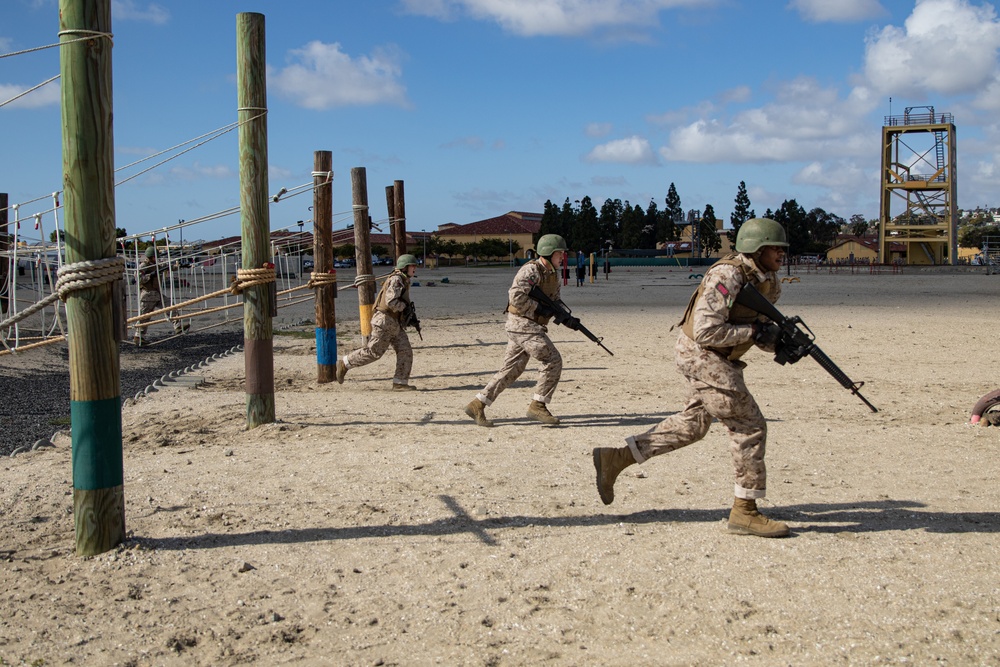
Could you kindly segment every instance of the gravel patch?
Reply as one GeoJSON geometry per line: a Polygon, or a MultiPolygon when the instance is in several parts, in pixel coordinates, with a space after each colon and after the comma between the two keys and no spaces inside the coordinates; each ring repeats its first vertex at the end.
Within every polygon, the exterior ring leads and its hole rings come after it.
{"type": "MultiPolygon", "coordinates": [[[[68,350],[64,343],[0,358],[0,456],[7,456],[18,447],[31,446],[39,440],[48,439],[56,432],[70,427],[70,404],[68,350]]],[[[243,343],[243,331],[239,330],[190,334],[140,349],[129,342],[120,344],[120,378],[122,399],[133,397],[157,379],[172,371],[179,370],[243,343]]]]}

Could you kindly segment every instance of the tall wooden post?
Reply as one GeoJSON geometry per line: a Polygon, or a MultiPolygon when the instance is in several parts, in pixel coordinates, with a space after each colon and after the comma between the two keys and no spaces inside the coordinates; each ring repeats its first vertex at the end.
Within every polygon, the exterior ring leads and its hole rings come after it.
{"type": "MultiPolygon", "coordinates": [[[[237,66],[241,224],[243,269],[258,269],[267,266],[270,258],[268,192],[266,73],[264,15],[257,13],[238,13],[237,18],[237,66]]],[[[247,424],[250,429],[275,420],[271,292],[276,283],[247,286],[243,291],[244,307],[245,364],[247,404],[247,424]]]]}
{"type": "Polygon", "coordinates": [[[403,180],[396,180],[393,187],[394,195],[394,213],[396,222],[394,239],[396,240],[396,257],[407,254],[405,205],[403,180]]]}
{"type": "MultiPolygon", "coordinates": [[[[6,285],[9,274],[10,259],[2,255],[10,249],[10,243],[7,235],[8,227],[8,193],[0,193],[0,286],[6,285]]],[[[0,315],[6,314],[9,308],[8,301],[9,296],[5,290],[0,296],[0,315]]]]}
{"type": "MultiPolygon", "coordinates": [[[[111,14],[110,0],[60,0],[60,41],[71,42],[60,47],[61,99],[63,136],[63,171],[67,264],[115,258],[115,229],[111,14]],[[90,34],[92,39],[72,42],[90,34]]],[[[66,299],[69,350],[74,517],[77,555],[86,556],[102,553],[121,543],[125,535],[119,349],[115,334],[113,311],[113,284],[107,283],[70,292],[66,299]]]]}
{"type": "Polygon", "coordinates": [[[333,266],[332,221],[333,210],[332,185],[332,153],[328,151],[315,151],[313,176],[314,182],[314,247],[313,251],[314,263],[313,273],[317,276],[332,276],[334,281],[317,282],[315,304],[317,367],[317,383],[328,383],[334,380],[337,358],[335,299],[337,295],[336,272],[333,266]]]}
{"type": "MultiPolygon", "coordinates": [[[[375,296],[375,286],[371,254],[370,231],[370,221],[365,167],[356,167],[351,170],[352,185],[357,276],[371,276],[369,280],[359,281],[358,288],[359,312],[362,339],[366,345],[371,335],[371,324],[372,312],[375,296]]],[[[390,210],[390,220],[392,215],[390,210]]]]}
{"type": "Polygon", "coordinates": [[[399,255],[398,251],[397,232],[397,222],[395,212],[395,195],[393,186],[386,186],[385,191],[387,207],[387,211],[389,220],[389,232],[391,239],[391,251],[394,263],[398,259],[399,255]]]}

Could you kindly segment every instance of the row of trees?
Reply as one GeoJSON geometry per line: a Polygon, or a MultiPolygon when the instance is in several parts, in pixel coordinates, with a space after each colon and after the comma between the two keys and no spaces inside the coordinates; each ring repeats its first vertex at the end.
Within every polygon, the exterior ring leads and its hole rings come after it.
{"type": "MultiPolygon", "coordinates": [[[[560,208],[549,200],[545,202],[539,235],[553,233],[563,236],[570,248],[591,252],[614,248],[639,249],[656,249],[660,244],[681,240],[685,226],[696,225],[701,256],[710,256],[722,249],[717,216],[712,205],[706,205],[703,211],[692,210],[685,216],[675,184],[670,183],[662,211],[654,199],[645,208],[617,199],[606,199],[599,212],[588,195],[572,202],[568,197],[560,208]]],[[[793,199],[786,200],[777,211],[767,210],[762,217],[773,218],[784,225],[789,238],[789,254],[821,253],[834,244],[837,234],[845,231],[857,235],[864,235],[872,224],[860,214],[852,215],[849,222],[820,208],[807,211],[793,199]]],[[[736,236],[743,222],[757,216],[751,205],[745,183],[740,181],[730,219],[730,228],[724,232],[732,243],[736,236]]],[[[684,232],[685,239],[692,239],[690,232],[684,232]]]]}

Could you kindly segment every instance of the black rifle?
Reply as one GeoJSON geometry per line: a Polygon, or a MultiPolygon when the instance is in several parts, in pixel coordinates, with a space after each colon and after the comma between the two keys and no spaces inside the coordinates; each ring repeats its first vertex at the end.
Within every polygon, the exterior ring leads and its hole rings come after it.
{"type": "Polygon", "coordinates": [[[417,317],[414,303],[411,300],[403,312],[401,320],[403,328],[413,327],[422,341],[422,336],[420,322],[417,317]]]}
{"type": "Polygon", "coordinates": [[[813,333],[798,316],[786,317],[752,285],[748,283],[741,289],[736,298],[736,302],[763,315],[775,323],[780,328],[780,334],[775,347],[775,361],[781,364],[793,364],[805,356],[812,356],[819,364],[824,369],[845,388],[849,390],[874,412],[879,412],[859,391],[865,382],[852,382],[844,372],[814,343],[815,337],[813,333]]]}
{"type": "Polygon", "coordinates": [[[596,336],[585,327],[578,318],[572,316],[570,308],[560,301],[554,301],[543,292],[538,285],[533,285],[528,295],[540,305],[541,314],[551,315],[556,323],[564,325],[573,330],[578,331],[597,344],[610,355],[613,356],[613,352],[603,345],[602,338],[596,336]]]}

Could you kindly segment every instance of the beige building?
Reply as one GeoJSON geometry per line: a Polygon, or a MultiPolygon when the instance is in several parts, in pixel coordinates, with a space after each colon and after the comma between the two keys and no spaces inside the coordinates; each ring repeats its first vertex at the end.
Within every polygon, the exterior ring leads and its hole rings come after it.
{"type": "Polygon", "coordinates": [[[513,211],[502,215],[462,225],[448,223],[440,225],[433,236],[442,242],[453,241],[460,243],[475,243],[488,238],[498,239],[518,244],[521,248],[514,254],[516,258],[524,258],[526,250],[534,248],[534,236],[538,234],[541,224],[542,214],[513,211]]]}
{"type": "MultiPolygon", "coordinates": [[[[691,258],[693,238],[692,234],[694,226],[688,222],[680,226],[680,240],[657,244],[657,250],[672,251],[674,257],[685,258],[691,258]]],[[[721,258],[733,251],[732,244],[728,237],[728,233],[723,228],[724,222],[720,219],[716,219],[716,233],[719,237],[721,244],[721,250],[713,253],[708,257],[715,258],[721,258]]]]}

